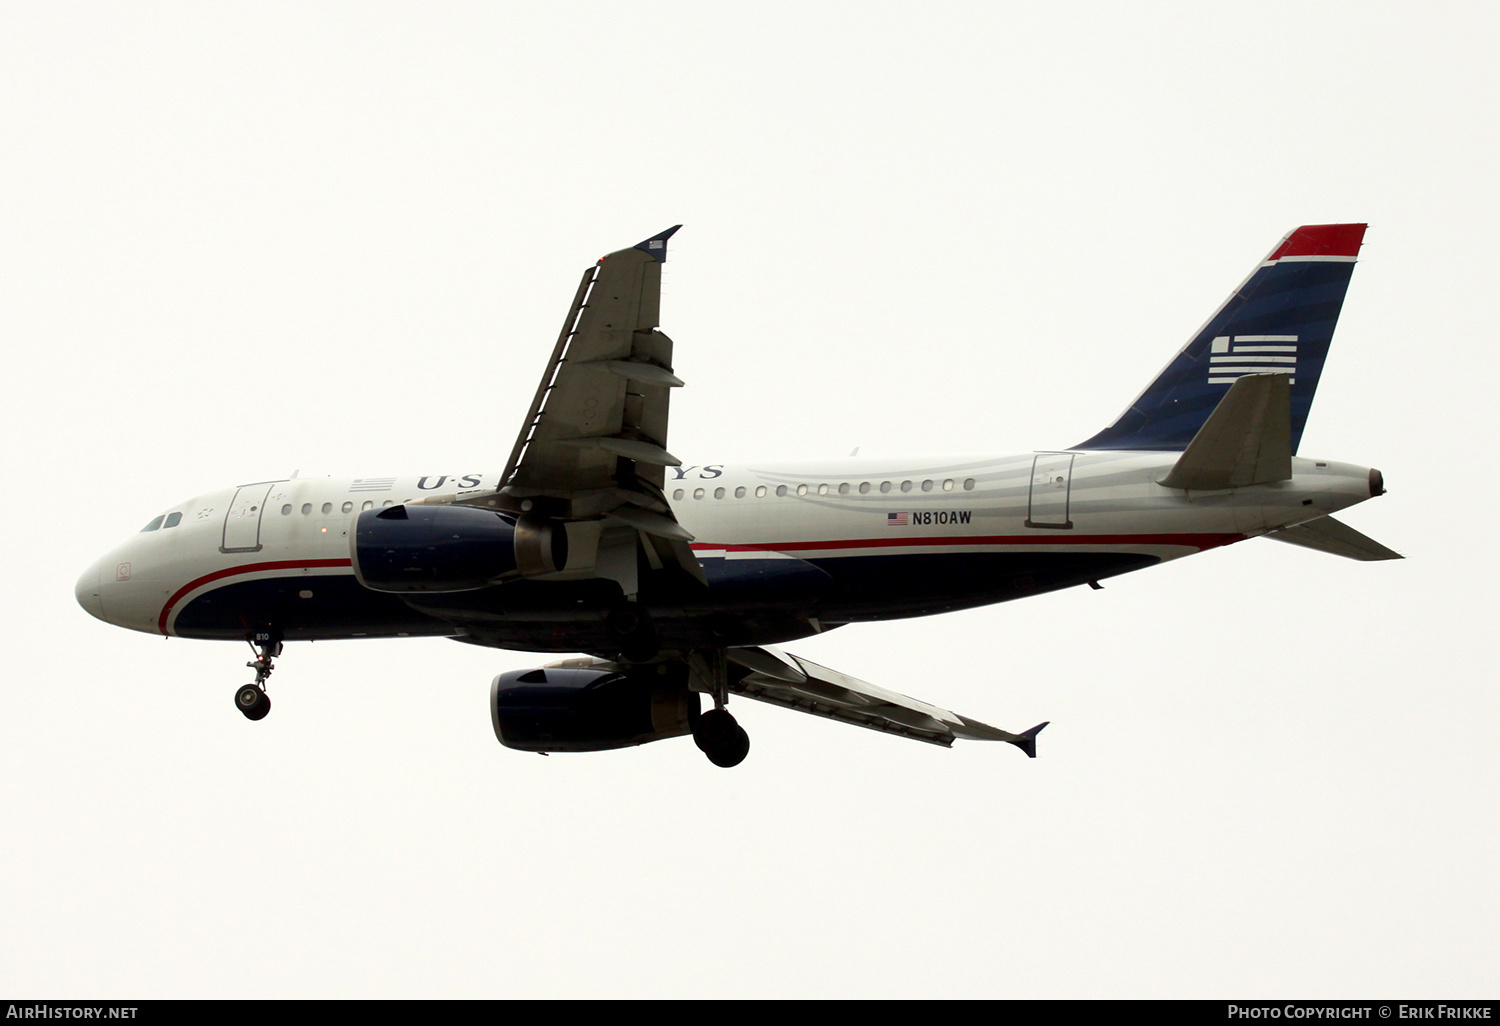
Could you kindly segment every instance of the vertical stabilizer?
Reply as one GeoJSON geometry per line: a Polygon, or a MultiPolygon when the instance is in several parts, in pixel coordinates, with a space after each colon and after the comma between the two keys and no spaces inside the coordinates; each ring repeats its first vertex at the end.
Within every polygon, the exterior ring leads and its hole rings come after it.
{"type": "Polygon", "coordinates": [[[1363,224],[1306,225],[1289,232],[1116,422],[1073,449],[1179,451],[1187,447],[1231,385],[1246,375],[1275,373],[1288,375],[1290,383],[1291,453],[1297,450],[1367,225],[1363,224]]]}

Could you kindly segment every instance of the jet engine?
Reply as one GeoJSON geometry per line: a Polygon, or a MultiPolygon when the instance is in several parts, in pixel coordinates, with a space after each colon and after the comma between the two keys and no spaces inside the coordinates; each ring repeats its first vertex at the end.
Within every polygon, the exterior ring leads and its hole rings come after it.
{"type": "Polygon", "coordinates": [[[551,667],[505,673],[495,677],[491,685],[490,708],[495,733],[501,744],[514,749],[543,752],[598,751],[627,747],[690,733],[699,708],[698,694],[687,687],[685,666],[664,664],[618,669],[594,659],[587,666],[551,667]]]}
{"type": "Polygon", "coordinates": [[[399,505],[361,512],[351,538],[351,556],[356,577],[365,587],[381,592],[451,592],[483,588],[504,577],[515,575],[533,576],[562,570],[569,556],[565,525],[547,520],[516,519],[490,510],[458,505],[399,505]]]}

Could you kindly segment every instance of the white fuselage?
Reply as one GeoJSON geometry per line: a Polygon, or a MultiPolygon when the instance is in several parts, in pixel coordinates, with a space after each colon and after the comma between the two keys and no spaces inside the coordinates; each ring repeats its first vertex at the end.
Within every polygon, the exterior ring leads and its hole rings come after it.
{"type": "MultiPolygon", "coordinates": [[[[859,564],[858,597],[830,615],[831,622],[909,615],[1020,597],[1034,589],[1013,584],[1016,593],[977,591],[955,604],[909,602],[913,589],[938,591],[951,568],[994,558],[998,574],[1014,560],[1071,559],[1069,572],[1050,583],[1018,563],[1017,578],[1042,591],[1169,560],[1332,513],[1372,496],[1369,468],[1297,457],[1290,481],[1221,491],[1193,492],[1159,485],[1181,454],[1126,452],[1043,452],[1004,457],[932,459],[850,459],[817,463],[682,466],[668,469],[665,492],[700,560],[792,558],[812,563],[838,580],[841,567],[859,564]],[[894,588],[888,609],[869,583],[889,576],[894,588]],[[901,572],[870,574],[875,565],[901,572]]],[[[276,608],[313,626],[288,638],[460,633],[451,624],[382,611],[376,606],[348,615],[353,577],[350,554],[352,523],[362,510],[417,500],[445,500],[496,488],[496,475],[429,475],[415,477],[283,480],[210,492],[178,505],[92,565],[76,585],[79,602],[94,616],[121,627],[168,635],[242,638],[255,624],[247,614],[237,621],[230,588],[275,581],[280,590],[276,608]],[[192,623],[213,623],[213,630],[179,629],[179,617],[190,608],[192,623]],[[336,609],[313,613],[314,605],[336,595],[336,609]]]]}

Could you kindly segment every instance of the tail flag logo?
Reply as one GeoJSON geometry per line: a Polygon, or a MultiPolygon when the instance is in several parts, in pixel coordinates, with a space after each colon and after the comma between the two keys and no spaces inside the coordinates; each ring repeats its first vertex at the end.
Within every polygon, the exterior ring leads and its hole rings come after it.
{"type": "Polygon", "coordinates": [[[1231,384],[1243,376],[1253,374],[1280,373],[1292,375],[1291,383],[1295,384],[1298,335],[1239,335],[1217,337],[1212,340],[1207,384],[1231,384]]]}

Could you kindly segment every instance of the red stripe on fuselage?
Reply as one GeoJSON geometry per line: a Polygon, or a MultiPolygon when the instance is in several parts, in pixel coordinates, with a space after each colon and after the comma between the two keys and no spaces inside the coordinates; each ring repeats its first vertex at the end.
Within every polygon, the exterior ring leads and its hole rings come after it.
{"type": "Polygon", "coordinates": [[[880,538],[806,542],[769,543],[755,545],[696,543],[691,546],[694,550],[745,552],[754,551],[779,552],[863,548],[984,545],[1108,545],[1178,546],[1194,548],[1200,551],[1243,540],[1246,536],[1242,534],[1153,534],[1117,535],[1070,535],[1060,531],[1053,535],[998,536],[884,537],[880,538]]]}
{"type": "Polygon", "coordinates": [[[336,559],[273,561],[242,565],[223,569],[198,578],[179,589],[168,599],[160,614],[158,624],[160,633],[167,634],[167,620],[172,609],[181,599],[194,590],[212,582],[236,575],[270,571],[322,568],[352,568],[352,560],[345,558],[336,559]]]}

